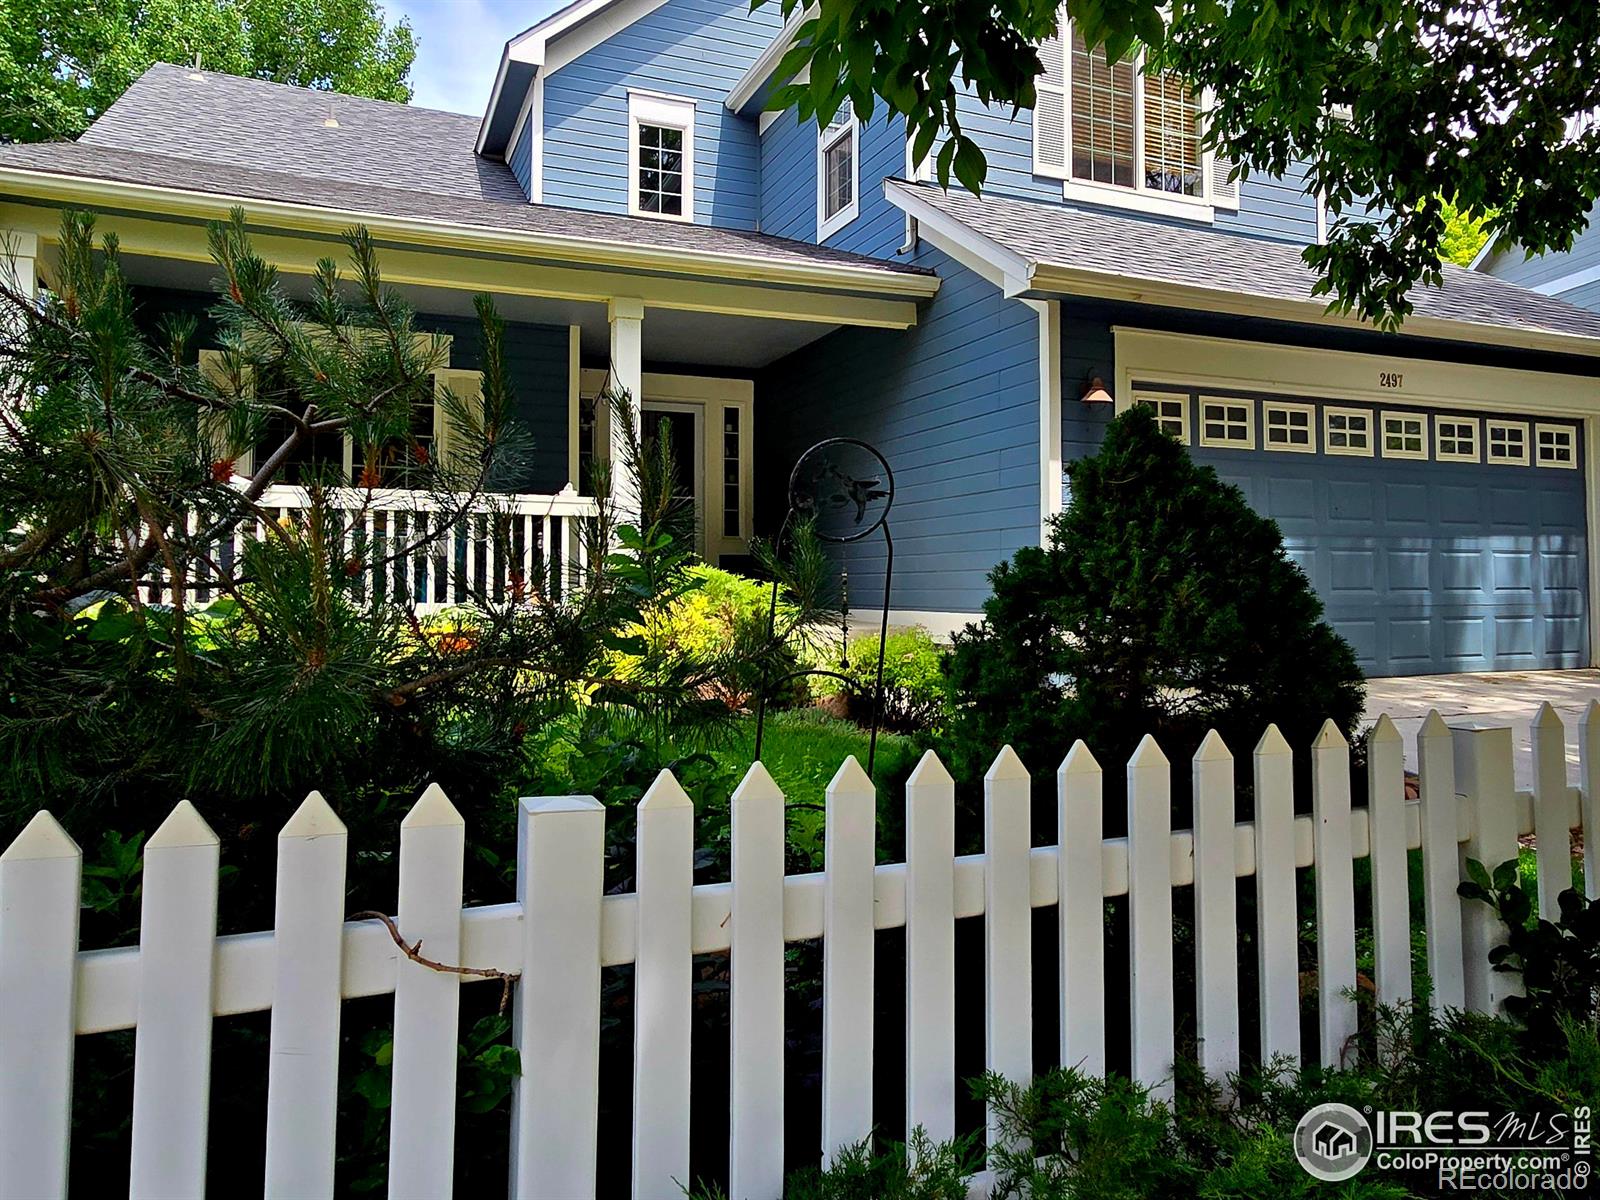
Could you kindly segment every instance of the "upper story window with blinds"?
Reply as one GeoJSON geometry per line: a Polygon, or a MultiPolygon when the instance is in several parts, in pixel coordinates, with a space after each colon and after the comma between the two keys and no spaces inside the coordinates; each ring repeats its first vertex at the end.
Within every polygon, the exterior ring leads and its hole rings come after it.
{"type": "Polygon", "coordinates": [[[1102,47],[1090,51],[1082,37],[1062,18],[1061,28],[1070,31],[1040,47],[1046,71],[1038,81],[1038,102],[1034,119],[1034,172],[1063,179],[1063,197],[1207,220],[1217,208],[1238,208],[1238,182],[1229,179],[1231,164],[1202,149],[1203,102],[1199,91],[1173,73],[1145,70],[1141,54],[1111,64],[1102,47]]]}

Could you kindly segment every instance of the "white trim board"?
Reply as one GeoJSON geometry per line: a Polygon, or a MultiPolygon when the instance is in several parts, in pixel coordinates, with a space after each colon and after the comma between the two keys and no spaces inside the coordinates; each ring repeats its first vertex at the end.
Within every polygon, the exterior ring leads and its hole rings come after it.
{"type": "Polygon", "coordinates": [[[1118,397],[1130,395],[1135,382],[1176,384],[1196,388],[1233,388],[1341,400],[1360,400],[1394,408],[1419,407],[1545,414],[1571,417],[1600,415],[1600,378],[1502,368],[1161,332],[1115,325],[1114,334],[1118,397]]]}

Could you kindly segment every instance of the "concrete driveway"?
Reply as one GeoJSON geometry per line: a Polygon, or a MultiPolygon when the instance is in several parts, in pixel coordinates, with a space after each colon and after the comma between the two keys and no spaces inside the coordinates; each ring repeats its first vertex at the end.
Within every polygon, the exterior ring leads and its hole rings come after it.
{"type": "Polygon", "coordinates": [[[1517,787],[1531,788],[1532,774],[1529,726],[1540,705],[1547,701],[1557,709],[1567,730],[1568,780],[1576,785],[1578,765],[1577,724],[1590,700],[1600,700],[1600,670],[1509,672],[1472,675],[1439,675],[1369,680],[1364,724],[1369,725],[1387,711],[1405,739],[1407,768],[1416,770],[1416,734],[1430,710],[1436,708],[1447,721],[1463,717],[1512,727],[1517,787]]]}

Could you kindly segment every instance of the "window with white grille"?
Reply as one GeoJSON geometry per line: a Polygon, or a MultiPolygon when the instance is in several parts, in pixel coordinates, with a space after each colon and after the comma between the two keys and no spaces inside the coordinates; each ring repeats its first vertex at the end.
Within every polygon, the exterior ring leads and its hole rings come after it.
{"type": "Polygon", "coordinates": [[[1158,427],[1184,444],[1188,444],[1188,397],[1184,395],[1155,393],[1141,393],[1134,396],[1134,403],[1148,406],[1153,410],[1158,427]]]}
{"type": "Polygon", "coordinates": [[[1576,446],[1576,430],[1571,426],[1538,424],[1535,428],[1536,463],[1540,466],[1573,469],[1577,467],[1576,446]]]}
{"type": "Polygon", "coordinates": [[[1475,418],[1465,418],[1440,416],[1435,418],[1435,456],[1439,461],[1462,462],[1479,462],[1479,421],[1475,418]]]}
{"type": "Polygon", "coordinates": [[[1401,413],[1383,413],[1382,418],[1382,436],[1381,445],[1382,455],[1387,458],[1426,460],[1429,456],[1427,441],[1427,416],[1423,414],[1401,413]]]}
{"type": "Polygon", "coordinates": [[[818,243],[853,221],[859,213],[859,126],[847,102],[832,123],[819,133],[817,170],[818,186],[818,243]]]}
{"type": "Polygon", "coordinates": [[[1263,402],[1263,446],[1269,450],[1308,453],[1315,452],[1314,418],[1316,409],[1312,405],[1281,402],[1263,402]]]}
{"type": "Polygon", "coordinates": [[[632,91],[629,95],[629,210],[632,214],[687,221],[693,219],[694,163],[694,102],[632,91]]]}
{"type": "Polygon", "coordinates": [[[1241,449],[1254,448],[1253,412],[1255,403],[1247,400],[1202,397],[1200,401],[1200,444],[1209,447],[1241,449]]]}
{"type": "Polygon", "coordinates": [[[1493,464],[1525,466],[1529,464],[1529,425],[1525,422],[1488,420],[1485,429],[1485,451],[1487,461],[1493,464]]]}
{"type": "Polygon", "coordinates": [[[1324,447],[1328,454],[1370,457],[1373,453],[1372,414],[1367,410],[1332,407],[1323,409],[1324,447]]]}

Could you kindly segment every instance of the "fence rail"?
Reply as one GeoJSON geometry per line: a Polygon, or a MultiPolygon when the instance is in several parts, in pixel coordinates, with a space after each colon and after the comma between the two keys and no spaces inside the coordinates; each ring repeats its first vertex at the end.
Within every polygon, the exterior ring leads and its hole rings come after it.
{"type": "MultiPolygon", "coordinates": [[[[1580,787],[1567,784],[1562,722],[1547,704],[1533,724],[1534,790],[1513,790],[1511,730],[1427,721],[1418,735],[1419,799],[1408,802],[1400,733],[1383,717],[1368,740],[1366,808],[1352,808],[1350,748],[1330,724],[1311,746],[1311,815],[1295,815],[1293,749],[1271,726],[1243,764],[1212,734],[1192,761],[1194,829],[1170,829],[1171,763],[1149,737],[1126,765],[1128,836],[1102,837],[1103,769],[1080,742],[1058,770],[1056,843],[1033,846],[1028,773],[1008,746],[984,778],[983,854],[955,855],[955,781],[930,752],[906,783],[906,862],[876,864],[875,789],[854,759],[845,761],[826,793],[824,872],[784,877],[785,798],[758,762],[732,796],[731,880],[695,886],[693,806],[665,771],[638,804],[636,893],[603,896],[604,809],[589,797],[524,798],[519,805],[517,901],[462,909],[465,822],[441,790],[431,786],[401,824],[397,928],[436,960],[516,974],[515,1037],[522,1064],[508,1133],[513,1197],[594,1195],[597,1183],[601,968],[634,964],[633,1195],[676,1196],[689,1171],[691,956],[730,950],[729,1195],[754,1200],[778,1198],[784,1173],[784,944],[823,939],[822,1157],[871,1132],[875,930],[905,928],[906,1124],[941,1140],[955,1133],[955,921],[983,918],[987,1067],[1024,1082],[1033,1067],[1032,909],[1057,909],[1061,1062],[1100,1072],[1107,1059],[1104,898],[1127,896],[1132,1068],[1141,1081],[1168,1095],[1176,1052],[1173,891],[1194,889],[1197,1037],[1202,1066],[1221,1076],[1240,1068],[1242,1047],[1236,879],[1255,879],[1261,1058],[1302,1056],[1295,867],[1316,867],[1318,1058],[1338,1064],[1357,1032],[1355,858],[1371,858],[1375,997],[1386,1004],[1411,998],[1411,926],[1425,928],[1432,1004],[1494,1012],[1516,979],[1489,971],[1486,952],[1505,932],[1489,909],[1456,897],[1463,855],[1493,865],[1517,855],[1519,834],[1536,833],[1542,910],[1571,876],[1570,828],[1595,828],[1600,785],[1600,704],[1591,704],[1579,727],[1580,787]],[[1408,911],[1407,850],[1422,850],[1424,912],[1408,911]],[[1247,771],[1255,794],[1254,820],[1234,822],[1235,785],[1247,771]]],[[[346,831],[315,792],[280,831],[275,930],[216,937],[218,842],[195,808],[182,802],[146,844],[139,946],[81,951],[76,943],[82,854],[50,814],[41,811],[0,857],[0,1197],[66,1195],[75,1037],[135,1028],[131,1193],[137,1197],[203,1193],[212,1018],[270,1009],[266,1153],[267,1195],[332,1196],[340,999],[394,994],[390,1176],[394,1195],[449,1195],[453,1161],[460,975],[441,974],[402,955],[383,923],[343,919],[346,831]]],[[[1586,892],[1596,895],[1595,838],[1585,837],[1586,892]]]]}
{"type": "MultiPolygon", "coordinates": [[[[405,601],[420,610],[433,610],[484,595],[499,603],[536,587],[557,593],[580,586],[587,572],[589,547],[581,522],[599,514],[596,501],[569,488],[555,495],[485,493],[474,496],[440,496],[417,490],[339,488],[327,492],[328,508],[338,517],[340,549],[361,592],[405,601]]],[[[188,589],[202,603],[216,595],[218,580],[231,576],[242,559],[246,541],[262,539],[272,525],[296,521],[313,506],[306,488],[274,484],[256,503],[261,516],[241,522],[203,547],[188,573],[188,589]]],[[[141,592],[150,603],[171,602],[173,586],[169,570],[158,557],[140,584],[141,592]]],[[[203,540],[206,531],[193,512],[185,515],[185,537],[203,540]]]]}

